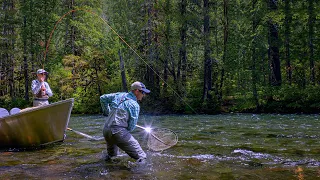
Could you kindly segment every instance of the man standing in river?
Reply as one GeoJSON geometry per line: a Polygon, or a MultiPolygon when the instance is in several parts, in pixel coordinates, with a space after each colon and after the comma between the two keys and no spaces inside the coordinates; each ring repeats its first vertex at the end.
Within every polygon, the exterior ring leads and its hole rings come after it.
{"type": "Polygon", "coordinates": [[[107,155],[106,159],[107,161],[114,157],[118,155],[119,148],[126,152],[131,158],[136,159],[138,164],[144,163],[146,158],[146,153],[142,149],[140,145],[136,139],[129,133],[134,130],[137,124],[139,116],[140,107],[137,101],[141,101],[146,94],[150,92],[143,83],[136,81],[131,86],[131,91],[128,93],[121,92],[109,94],[105,94],[100,97],[100,101],[102,109],[104,115],[109,115],[106,119],[105,124],[103,130],[103,134],[107,144],[107,155]]]}

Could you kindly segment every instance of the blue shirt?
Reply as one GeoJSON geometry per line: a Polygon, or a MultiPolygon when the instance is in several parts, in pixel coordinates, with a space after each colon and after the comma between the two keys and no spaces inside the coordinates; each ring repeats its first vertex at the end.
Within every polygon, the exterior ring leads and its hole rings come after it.
{"type": "Polygon", "coordinates": [[[118,92],[118,93],[105,94],[101,96],[100,97],[100,101],[102,109],[104,115],[108,115],[112,110],[118,107],[119,108],[126,110],[129,114],[129,118],[127,122],[128,124],[127,130],[132,132],[135,128],[138,121],[139,114],[140,108],[139,104],[138,104],[136,96],[131,92],[127,93],[122,92],[118,92]]]}

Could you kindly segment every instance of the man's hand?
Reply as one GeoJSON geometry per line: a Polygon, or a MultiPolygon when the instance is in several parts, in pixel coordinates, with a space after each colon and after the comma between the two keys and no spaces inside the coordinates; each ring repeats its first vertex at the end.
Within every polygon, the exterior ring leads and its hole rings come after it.
{"type": "Polygon", "coordinates": [[[41,88],[42,91],[46,91],[46,89],[44,85],[42,85],[41,88]]]}
{"type": "Polygon", "coordinates": [[[46,91],[46,89],[44,83],[42,81],[41,85],[42,83],[40,91],[41,90],[42,91],[46,91]]]}

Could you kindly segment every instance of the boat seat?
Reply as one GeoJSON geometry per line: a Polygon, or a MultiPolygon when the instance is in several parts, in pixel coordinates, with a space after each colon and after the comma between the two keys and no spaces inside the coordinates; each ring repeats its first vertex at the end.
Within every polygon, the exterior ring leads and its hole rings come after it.
{"type": "Polygon", "coordinates": [[[0,118],[10,115],[7,109],[3,108],[0,108],[0,118]]]}
{"type": "Polygon", "coordinates": [[[21,110],[18,108],[12,108],[10,111],[10,115],[16,114],[20,112],[21,110]]]}

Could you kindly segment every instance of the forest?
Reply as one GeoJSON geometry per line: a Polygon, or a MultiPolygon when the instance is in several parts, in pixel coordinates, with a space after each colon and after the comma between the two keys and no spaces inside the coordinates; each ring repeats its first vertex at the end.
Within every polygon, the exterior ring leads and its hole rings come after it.
{"type": "Polygon", "coordinates": [[[135,81],[142,81],[151,92],[141,103],[142,113],[161,114],[212,114],[238,112],[263,113],[320,113],[320,1],[315,0],[105,0],[1,0],[0,19],[0,107],[10,108],[15,107],[22,108],[32,106],[31,80],[36,79],[35,70],[42,68],[49,72],[47,80],[54,94],[48,101],[53,102],[69,98],[75,98],[73,114],[101,114],[99,98],[102,94],[130,90],[130,85],[135,81]]]}

